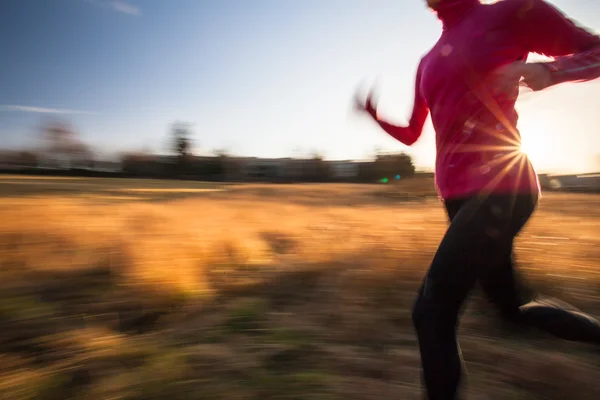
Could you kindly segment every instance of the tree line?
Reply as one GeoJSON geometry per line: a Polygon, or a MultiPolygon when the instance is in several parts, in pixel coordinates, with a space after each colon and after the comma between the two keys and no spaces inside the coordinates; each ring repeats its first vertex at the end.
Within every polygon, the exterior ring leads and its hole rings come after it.
{"type": "MultiPolygon", "coordinates": [[[[414,175],[415,168],[410,156],[404,153],[388,154],[377,152],[371,161],[366,162],[344,163],[327,161],[318,151],[304,158],[291,158],[275,160],[266,160],[238,157],[230,154],[225,150],[216,150],[209,156],[199,156],[194,154],[190,124],[178,122],[171,126],[168,138],[169,144],[166,154],[158,155],[148,151],[129,152],[121,155],[119,171],[113,171],[112,175],[131,177],[228,181],[317,182],[345,181],[354,182],[389,182],[414,175]]],[[[94,160],[94,153],[79,137],[74,129],[64,123],[53,121],[42,128],[42,141],[38,149],[16,153],[12,157],[12,164],[31,169],[42,167],[52,168],[55,173],[98,176],[100,163],[94,160]]]]}

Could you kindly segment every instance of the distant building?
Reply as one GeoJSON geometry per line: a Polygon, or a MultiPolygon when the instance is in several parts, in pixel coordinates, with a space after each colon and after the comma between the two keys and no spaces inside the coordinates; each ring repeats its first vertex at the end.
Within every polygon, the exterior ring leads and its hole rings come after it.
{"type": "Polygon", "coordinates": [[[339,161],[328,161],[327,163],[330,168],[331,178],[335,180],[353,180],[358,177],[359,169],[359,165],[357,162],[348,160],[343,160],[339,161]]]}
{"type": "Polygon", "coordinates": [[[61,169],[65,170],[72,169],[91,169],[93,165],[92,157],[90,153],[83,151],[74,151],[72,152],[40,152],[39,157],[39,167],[46,169],[61,169]]]}
{"type": "Polygon", "coordinates": [[[235,158],[238,174],[243,180],[259,180],[286,181],[290,182],[322,178],[324,180],[330,178],[327,173],[327,168],[335,165],[338,176],[349,179],[356,176],[357,167],[353,165],[351,161],[334,162],[315,159],[285,158],[249,158],[235,158]],[[319,176],[324,174],[327,176],[319,176]]]}
{"type": "Polygon", "coordinates": [[[546,189],[551,188],[551,180],[549,175],[547,174],[538,174],[538,178],[541,188],[546,189]]]}
{"type": "Polygon", "coordinates": [[[10,150],[0,150],[0,169],[5,170],[18,169],[19,167],[16,161],[18,157],[18,152],[10,150]]]}
{"type": "Polygon", "coordinates": [[[286,158],[247,158],[243,160],[242,175],[251,180],[256,179],[272,179],[285,178],[286,172],[288,173],[290,161],[292,159],[286,158]]]}
{"type": "Polygon", "coordinates": [[[592,192],[596,192],[600,191],[600,173],[589,173],[591,174],[568,175],[553,176],[549,177],[548,186],[551,189],[556,190],[560,190],[592,192]]]}
{"type": "Polygon", "coordinates": [[[95,160],[92,165],[92,169],[95,171],[104,172],[120,172],[122,169],[122,162],[120,161],[102,160],[95,160]]]}

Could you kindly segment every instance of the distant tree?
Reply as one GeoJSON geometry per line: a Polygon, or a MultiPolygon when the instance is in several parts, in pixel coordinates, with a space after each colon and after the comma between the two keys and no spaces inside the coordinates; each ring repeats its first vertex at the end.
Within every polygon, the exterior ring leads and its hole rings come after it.
{"type": "Polygon", "coordinates": [[[331,171],[329,166],[321,153],[317,151],[313,151],[311,157],[303,162],[302,173],[302,179],[307,181],[316,182],[322,182],[327,181],[331,179],[331,171]]]}
{"type": "Polygon", "coordinates": [[[231,157],[226,149],[217,149],[212,152],[215,158],[215,168],[214,170],[215,174],[221,177],[220,179],[227,179],[227,176],[231,174],[231,157]]]}
{"type": "Polygon", "coordinates": [[[55,120],[45,122],[42,129],[43,149],[46,159],[55,166],[69,169],[74,168],[89,167],[92,163],[93,154],[89,147],[80,139],[78,134],[66,121],[55,120]]]}
{"type": "Polygon", "coordinates": [[[174,165],[176,175],[184,175],[188,173],[190,168],[191,148],[191,137],[190,124],[186,123],[179,122],[172,124],[172,140],[173,152],[175,153],[176,157],[174,165]]]}
{"type": "Polygon", "coordinates": [[[400,179],[412,176],[415,174],[415,168],[411,156],[405,153],[397,153],[387,154],[379,152],[375,157],[374,162],[365,163],[361,163],[359,170],[359,179],[363,181],[376,181],[383,180],[392,181],[399,177],[400,179]]]}
{"type": "Polygon", "coordinates": [[[387,154],[380,154],[377,155],[375,162],[378,170],[382,178],[386,178],[390,179],[396,176],[404,177],[413,176],[415,173],[415,168],[411,158],[407,153],[387,154]]]}
{"type": "Polygon", "coordinates": [[[42,130],[43,137],[46,143],[46,149],[57,152],[68,151],[71,145],[76,139],[76,133],[63,121],[53,120],[45,123],[45,124],[42,130]]]}
{"type": "Polygon", "coordinates": [[[357,178],[358,182],[372,182],[377,180],[377,176],[374,165],[375,165],[374,161],[367,161],[358,163],[357,178]]]}
{"type": "Polygon", "coordinates": [[[324,156],[319,152],[315,152],[313,155],[313,162],[315,163],[316,171],[316,175],[317,181],[323,182],[330,181],[332,177],[332,172],[330,166],[324,158],[324,156]]]}
{"type": "Polygon", "coordinates": [[[129,174],[135,174],[139,172],[139,160],[138,156],[134,153],[124,153],[121,157],[121,168],[124,173],[129,174]]]}
{"type": "Polygon", "coordinates": [[[191,154],[191,137],[190,124],[181,122],[177,122],[172,125],[172,129],[173,149],[174,153],[181,158],[185,157],[191,154]]]}
{"type": "Polygon", "coordinates": [[[214,149],[212,153],[214,157],[222,158],[226,158],[230,157],[230,156],[229,152],[225,149],[223,148],[219,148],[221,149],[214,149]]]}
{"type": "Polygon", "coordinates": [[[31,151],[21,151],[18,155],[17,162],[20,167],[30,168],[34,168],[38,166],[38,156],[35,152],[31,151]]]}
{"type": "Polygon", "coordinates": [[[121,156],[121,168],[123,172],[129,175],[144,177],[158,177],[164,175],[163,166],[156,159],[153,155],[142,151],[125,153],[121,156]]]}

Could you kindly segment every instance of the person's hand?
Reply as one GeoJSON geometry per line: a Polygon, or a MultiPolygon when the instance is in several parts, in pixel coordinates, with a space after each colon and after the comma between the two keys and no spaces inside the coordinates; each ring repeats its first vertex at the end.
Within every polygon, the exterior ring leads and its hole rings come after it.
{"type": "Polygon", "coordinates": [[[371,90],[364,101],[360,99],[358,93],[355,97],[355,110],[359,112],[365,112],[370,115],[373,119],[377,120],[377,103],[374,99],[374,92],[375,91],[371,90]]]}
{"type": "Polygon", "coordinates": [[[493,90],[496,94],[518,95],[518,86],[526,87],[534,91],[542,90],[552,85],[551,71],[539,63],[528,63],[520,62],[514,62],[498,68],[491,73],[491,83],[493,90]]]}
{"type": "Polygon", "coordinates": [[[521,84],[529,88],[534,91],[539,91],[544,89],[552,85],[552,76],[550,70],[544,66],[540,63],[526,63],[522,68],[522,78],[521,84]]]}

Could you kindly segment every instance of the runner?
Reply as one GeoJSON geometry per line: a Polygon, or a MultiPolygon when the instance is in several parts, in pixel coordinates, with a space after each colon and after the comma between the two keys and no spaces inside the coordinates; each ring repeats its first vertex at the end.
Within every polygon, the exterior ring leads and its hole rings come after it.
{"type": "Polygon", "coordinates": [[[456,399],[461,376],[461,354],[455,335],[462,304],[477,281],[481,284],[486,294],[506,318],[534,325],[564,339],[600,344],[600,322],[557,300],[536,298],[528,303],[522,299],[512,260],[514,239],[530,217],[536,206],[540,190],[537,176],[528,158],[520,149],[521,139],[516,127],[518,118],[515,107],[520,85],[538,91],[559,83],[591,80],[600,77],[600,37],[577,26],[555,7],[544,0],[507,0],[485,5],[476,0],[427,0],[428,6],[436,12],[443,25],[443,31],[437,43],[420,61],[416,75],[414,106],[408,126],[396,126],[385,121],[377,112],[377,105],[371,92],[364,103],[358,103],[356,108],[369,114],[383,130],[404,144],[411,145],[418,140],[429,112],[436,134],[436,183],[451,222],[430,266],[414,306],[413,319],[419,340],[424,380],[429,400],[456,399]],[[550,63],[525,63],[529,52],[555,57],[550,63]]]}

